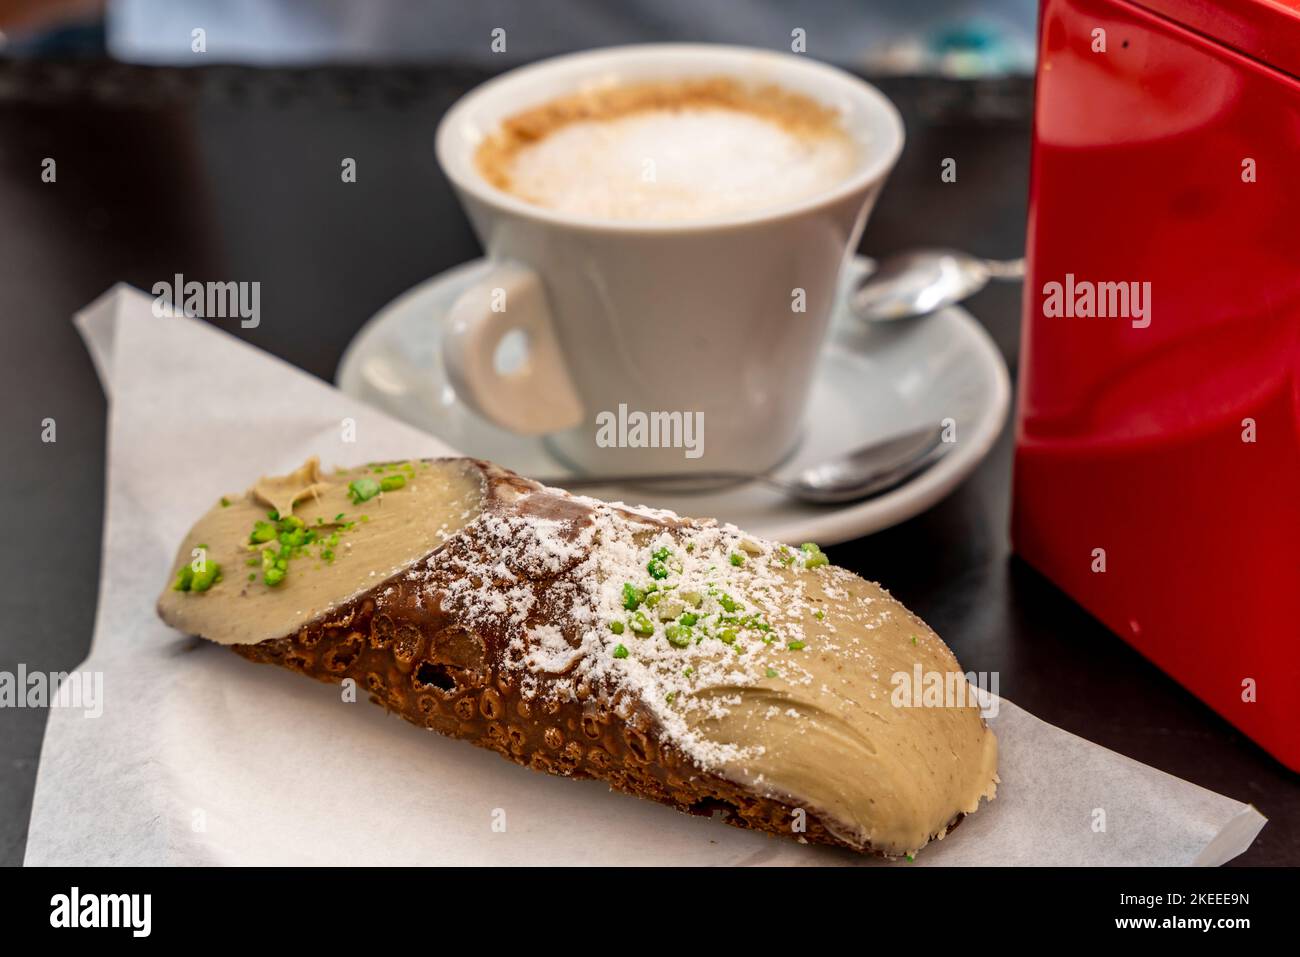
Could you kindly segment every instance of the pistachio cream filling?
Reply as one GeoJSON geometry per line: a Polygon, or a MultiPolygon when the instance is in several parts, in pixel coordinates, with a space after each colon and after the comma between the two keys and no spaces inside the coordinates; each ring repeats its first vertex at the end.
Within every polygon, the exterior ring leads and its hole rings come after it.
{"type": "Polygon", "coordinates": [[[661,536],[638,549],[645,566],[625,565],[631,580],[607,582],[603,589],[610,636],[604,643],[613,667],[647,672],[638,679],[656,687],[661,719],[674,724],[728,776],[760,791],[788,797],[819,815],[842,839],[899,855],[913,851],[944,832],[957,812],[970,813],[995,792],[997,743],[980,716],[975,695],[949,649],[928,627],[878,586],[832,565],[818,546],[808,542],[798,548],[755,540],[729,528],[704,528],[680,539],[661,536]],[[944,686],[960,691],[952,699],[918,701],[895,692],[912,684],[918,668],[923,675],[939,675],[944,686]]]}
{"type": "Polygon", "coordinates": [[[289,634],[427,555],[478,515],[482,496],[482,476],[461,460],[374,463],[325,475],[315,457],[289,475],[263,478],[244,494],[223,496],[188,533],[177,555],[171,585],[159,599],[159,613],[176,628],[225,644],[254,643],[289,634]]]}

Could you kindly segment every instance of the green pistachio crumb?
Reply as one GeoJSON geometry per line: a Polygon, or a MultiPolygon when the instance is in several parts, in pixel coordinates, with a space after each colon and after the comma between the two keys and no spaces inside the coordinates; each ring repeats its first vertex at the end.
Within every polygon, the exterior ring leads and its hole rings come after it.
{"type": "Polygon", "coordinates": [[[288,561],[291,552],[282,546],[277,553],[269,548],[262,552],[261,556],[262,562],[263,582],[267,585],[273,587],[282,583],[287,575],[288,561]]]}
{"type": "Polygon", "coordinates": [[[778,672],[774,669],[768,666],[765,673],[767,678],[774,678],[778,677],[778,672]]]}
{"type": "Polygon", "coordinates": [[[810,542],[805,542],[799,548],[805,554],[804,567],[807,569],[812,569],[830,564],[829,560],[816,543],[810,542]]]}
{"type": "Polygon", "coordinates": [[[806,642],[799,640],[789,641],[787,646],[789,650],[803,650],[806,646],[806,642]]]}
{"type": "Polygon", "coordinates": [[[612,633],[620,635],[623,634],[625,630],[624,622],[617,620],[611,620],[609,623],[609,627],[612,633]]]}
{"type": "Polygon", "coordinates": [[[730,564],[735,567],[741,567],[745,562],[745,556],[742,555],[736,552],[732,552],[729,556],[730,564]]]}
{"type": "Polygon", "coordinates": [[[220,503],[222,507],[229,507],[231,503],[227,497],[221,496],[220,503]]]}
{"type": "Polygon", "coordinates": [[[380,482],[380,487],[381,491],[386,492],[394,491],[402,488],[406,485],[406,480],[404,476],[399,474],[385,476],[380,482]]]}
{"type": "Polygon", "coordinates": [[[363,478],[348,482],[348,493],[353,505],[372,499],[381,492],[381,486],[379,482],[371,478],[363,478]]]}
{"type": "Polygon", "coordinates": [[[629,655],[628,649],[621,643],[615,646],[613,653],[613,657],[617,659],[626,659],[629,655]]]}
{"type": "Polygon", "coordinates": [[[681,648],[689,646],[692,636],[692,628],[682,625],[674,624],[668,626],[665,630],[665,635],[669,643],[675,647],[681,648]]]}
{"type": "Polygon", "coordinates": [[[668,564],[671,552],[665,547],[661,547],[653,552],[650,560],[647,565],[647,570],[653,579],[660,580],[667,578],[669,571],[668,564]]]}
{"type": "Polygon", "coordinates": [[[192,571],[190,590],[196,592],[204,592],[221,580],[221,568],[220,564],[210,559],[204,559],[202,571],[192,571]]]}
{"type": "Polygon", "coordinates": [[[638,589],[630,583],[625,583],[622,590],[622,606],[627,610],[632,611],[636,611],[645,599],[645,593],[642,589],[638,589]]]}

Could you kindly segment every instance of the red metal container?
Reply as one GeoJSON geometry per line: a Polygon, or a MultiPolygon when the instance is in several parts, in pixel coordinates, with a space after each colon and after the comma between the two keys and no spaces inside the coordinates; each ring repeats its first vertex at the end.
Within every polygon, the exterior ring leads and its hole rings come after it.
{"type": "Polygon", "coordinates": [[[1129,643],[1292,769],[1300,770],[1300,0],[1043,0],[1041,11],[1012,531],[1015,549],[1129,643]]]}

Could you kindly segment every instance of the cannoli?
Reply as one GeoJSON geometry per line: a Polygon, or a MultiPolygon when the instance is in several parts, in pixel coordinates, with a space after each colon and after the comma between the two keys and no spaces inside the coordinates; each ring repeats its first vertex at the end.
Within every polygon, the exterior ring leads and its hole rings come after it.
{"type": "Polygon", "coordinates": [[[541,772],[604,780],[611,788],[771,834],[893,857],[913,854],[995,795],[997,744],[974,699],[928,707],[898,700],[896,675],[960,673],[958,663],[941,638],[880,587],[830,563],[818,547],[764,541],[729,525],[567,494],[478,459],[454,458],[377,463],[325,474],[314,459],[287,476],[262,479],[246,492],[220,498],[186,535],[157,608],[165,623],[226,646],[249,660],[280,665],[325,682],[352,681],[377,704],[424,728],[472,742],[541,772]]]}

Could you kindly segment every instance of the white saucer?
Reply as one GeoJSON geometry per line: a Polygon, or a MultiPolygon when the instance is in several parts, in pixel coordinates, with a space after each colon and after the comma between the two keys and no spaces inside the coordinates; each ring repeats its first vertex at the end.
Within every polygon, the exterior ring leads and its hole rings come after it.
{"type": "MultiPolygon", "coordinates": [[[[957,442],[936,464],[901,486],[870,500],[841,506],[808,506],[754,485],[701,494],[666,494],[614,486],[589,491],[594,496],[668,508],[686,515],[714,516],[761,536],[788,541],[833,544],[886,528],[922,512],[954,489],[988,453],[1005,423],[1010,397],[1009,377],[1001,355],[984,329],[964,310],[955,306],[919,320],[866,327],[851,318],[840,301],[809,405],[803,440],[782,472],[819,462],[875,440],[952,417],[956,422],[957,442]]],[[[444,374],[440,355],[441,324],[454,298],[485,266],[477,259],[427,280],[393,300],[363,326],[344,353],[335,379],[340,389],[438,437],[462,453],[495,461],[527,476],[552,477],[571,473],[548,453],[539,438],[517,436],[489,424],[461,406],[444,374]]],[[[850,286],[867,267],[856,260],[842,278],[842,289],[850,286]]]]}

